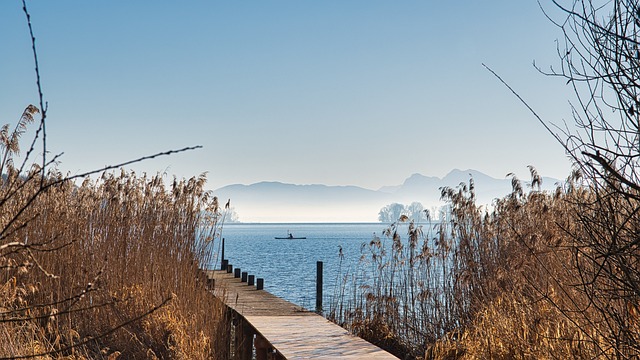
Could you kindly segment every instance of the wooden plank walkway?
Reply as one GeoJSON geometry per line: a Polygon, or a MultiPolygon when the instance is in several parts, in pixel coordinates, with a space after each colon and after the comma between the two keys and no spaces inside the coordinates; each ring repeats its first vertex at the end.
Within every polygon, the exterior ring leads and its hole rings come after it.
{"type": "Polygon", "coordinates": [[[246,320],[258,335],[265,339],[274,347],[283,358],[290,359],[397,359],[395,356],[360,338],[352,335],[344,329],[321,316],[306,310],[296,305],[262,290],[258,290],[225,271],[209,271],[207,275],[215,281],[214,294],[225,301],[226,305],[246,320]]]}

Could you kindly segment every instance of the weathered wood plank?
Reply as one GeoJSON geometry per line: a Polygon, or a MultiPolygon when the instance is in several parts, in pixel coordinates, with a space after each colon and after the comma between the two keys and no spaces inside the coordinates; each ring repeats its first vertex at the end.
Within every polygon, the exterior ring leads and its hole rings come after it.
{"type": "Polygon", "coordinates": [[[288,359],[396,359],[393,355],[373,345],[362,339],[352,335],[342,328],[318,315],[311,316],[251,316],[245,317],[262,336],[268,340],[280,353],[288,359]]]}
{"type": "Polygon", "coordinates": [[[214,277],[215,283],[223,286],[216,286],[213,293],[220,298],[231,308],[243,316],[250,315],[277,316],[296,315],[300,316],[315,315],[315,314],[263,290],[256,290],[254,286],[249,286],[238,278],[234,278],[232,274],[228,274],[223,271],[209,271],[207,276],[214,277]]]}
{"type": "Polygon", "coordinates": [[[352,335],[347,331],[335,324],[316,314],[275,296],[263,290],[257,290],[229,274],[223,271],[210,271],[207,276],[215,279],[216,286],[214,292],[219,297],[223,299],[228,306],[240,315],[285,358],[292,359],[396,359],[396,357],[364,340],[352,335]]]}

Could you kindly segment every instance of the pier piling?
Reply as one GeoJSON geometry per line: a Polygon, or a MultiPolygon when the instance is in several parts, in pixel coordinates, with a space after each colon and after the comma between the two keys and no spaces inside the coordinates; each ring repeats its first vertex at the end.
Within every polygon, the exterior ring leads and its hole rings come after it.
{"type": "Polygon", "coordinates": [[[221,251],[221,266],[220,270],[226,270],[226,264],[228,264],[228,260],[225,260],[225,238],[222,238],[221,251]]]}
{"type": "Polygon", "coordinates": [[[322,313],[323,283],[323,262],[321,261],[317,261],[317,265],[316,290],[316,312],[318,313],[322,313]]]}

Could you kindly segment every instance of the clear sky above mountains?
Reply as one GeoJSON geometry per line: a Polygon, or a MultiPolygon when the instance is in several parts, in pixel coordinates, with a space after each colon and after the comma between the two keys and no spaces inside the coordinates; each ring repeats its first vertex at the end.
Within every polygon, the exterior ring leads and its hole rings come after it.
{"type": "MultiPolygon", "coordinates": [[[[38,45],[45,96],[49,103],[48,144],[51,153],[65,152],[59,168],[75,173],[155,152],[192,145],[204,145],[204,149],[138,164],[132,169],[153,173],[165,171],[183,178],[209,171],[209,188],[267,180],[301,184],[354,185],[372,189],[400,183],[413,172],[442,177],[454,168],[474,168],[500,179],[513,170],[526,179],[527,165],[534,164],[542,175],[563,179],[571,167],[562,149],[525,109],[481,64],[485,63],[501,75],[547,120],[559,123],[570,120],[568,103],[572,93],[562,80],[542,76],[531,66],[534,59],[539,66],[558,65],[555,40],[562,35],[544,16],[535,1],[263,1],[174,1],[28,1],[38,45]]],[[[16,122],[25,106],[37,99],[28,31],[20,0],[0,1],[0,122],[16,122]]],[[[549,2],[542,4],[557,15],[549,2]]]]}

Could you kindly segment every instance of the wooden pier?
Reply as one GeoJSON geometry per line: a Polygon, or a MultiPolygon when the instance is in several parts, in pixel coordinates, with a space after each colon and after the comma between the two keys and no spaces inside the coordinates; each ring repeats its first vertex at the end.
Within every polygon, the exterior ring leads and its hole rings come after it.
{"type": "Polygon", "coordinates": [[[255,349],[256,360],[272,359],[397,359],[395,356],[360,338],[352,335],[339,326],[314,313],[248,284],[227,271],[208,271],[208,277],[214,281],[214,294],[225,302],[234,319],[235,327],[235,343],[233,347],[233,359],[250,360],[255,349]]]}

